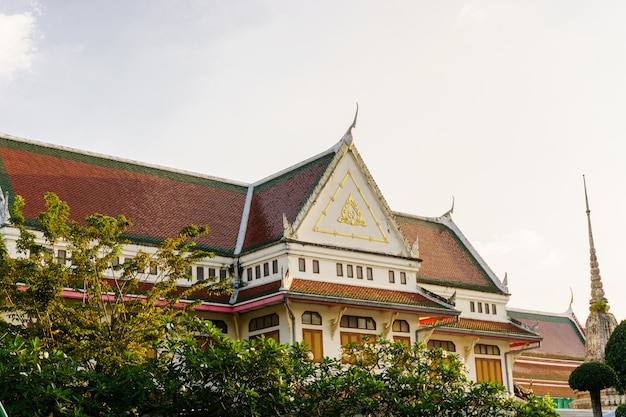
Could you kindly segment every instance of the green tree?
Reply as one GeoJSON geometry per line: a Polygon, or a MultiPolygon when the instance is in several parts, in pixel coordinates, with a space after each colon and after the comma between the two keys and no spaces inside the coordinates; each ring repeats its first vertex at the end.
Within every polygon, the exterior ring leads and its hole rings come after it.
{"type": "Polygon", "coordinates": [[[622,394],[626,389],[626,320],[622,320],[611,334],[605,348],[605,363],[613,368],[617,375],[617,382],[615,388],[622,394]]]}
{"type": "Polygon", "coordinates": [[[468,416],[557,416],[551,404],[532,398],[527,402],[516,400],[499,384],[491,383],[476,384],[467,379],[464,366],[457,355],[438,349],[426,349],[424,345],[417,343],[412,346],[402,343],[391,342],[379,336],[376,340],[371,338],[358,343],[348,344],[344,349],[344,361],[351,364],[345,367],[338,361],[327,360],[321,363],[314,373],[316,377],[299,387],[299,394],[295,396],[302,402],[297,405],[301,416],[332,415],[350,417],[355,415],[372,416],[443,416],[447,417],[468,416]]]}
{"type": "Polygon", "coordinates": [[[263,338],[245,341],[234,341],[225,337],[208,323],[196,320],[199,326],[197,330],[208,336],[211,341],[203,350],[194,339],[174,337],[169,340],[168,353],[158,358],[154,367],[156,380],[153,405],[146,413],[157,412],[164,416],[199,416],[204,415],[227,416],[280,416],[305,417],[333,415],[338,417],[371,416],[427,416],[462,417],[473,416],[541,417],[557,416],[549,399],[541,400],[534,397],[525,402],[513,398],[501,385],[493,383],[475,384],[466,378],[463,365],[456,355],[440,350],[428,350],[422,344],[408,345],[389,341],[381,337],[345,347],[343,360],[327,358],[318,363],[310,360],[305,346],[301,344],[291,346],[263,338]]]}
{"type": "Polygon", "coordinates": [[[603,363],[597,362],[588,362],[580,365],[570,374],[569,380],[569,384],[572,389],[580,391],[589,391],[594,417],[601,417],[602,415],[600,391],[613,386],[617,383],[617,376],[614,370],[609,366],[603,363]]]}
{"type": "Polygon", "coordinates": [[[17,196],[11,211],[11,222],[20,232],[16,242],[17,256],[10,256],[4,242],[0,250],[0,269],[4,299],[4,311],[10,314],[14,326],[6,325],[12,331],[31,339],[37,336],[43,345],[50,349],[60,349],[84,365],[112,371],[130,363],[140,363],[146,360],[146,353],[157,345],[166,335],[166,324],[185,314],[196,305],[179,303],[180,299],[199,289],[210,292],[227,292],[226,283],[216,283],[210,279],[190,285],[183,293],[176,288],[176,280],[188,278],[187,272],[193,263],[214,254],[194,248],[192,240],[209,231],[207,227],[187,226],[175,237],[166,239],[152,252],[140,251],[131,259],[118,263],[123,247],[127,243],[122,234],[130,230],[132,223],[122,215],[113,217],[96,214],[86,217],[83,223],[70,220],[70,207],[52,192],[44,195],[46,210],[38,215],[36,225],[26,220],[21,211],[24,205],[23,199],[17,196]],[[62,296],[65,289],[72,289],[82,298],[70,300],[62,296]],[[55,249],[63,248],[69,255],[69,262],[55,257],[55,249]]]}

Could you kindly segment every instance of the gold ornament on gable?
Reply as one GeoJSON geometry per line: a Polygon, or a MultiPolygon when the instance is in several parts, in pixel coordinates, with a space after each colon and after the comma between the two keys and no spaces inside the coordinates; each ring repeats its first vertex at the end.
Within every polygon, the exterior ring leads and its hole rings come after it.
{"type": "Polygon", "coordinates": [[[365,227],[367,225],[363,218],[362,214],[355,201],[350,193],[341,211],[341,216],[337,220],[338,222],[343,223],[354,226],[360,226],[365,227]]]}

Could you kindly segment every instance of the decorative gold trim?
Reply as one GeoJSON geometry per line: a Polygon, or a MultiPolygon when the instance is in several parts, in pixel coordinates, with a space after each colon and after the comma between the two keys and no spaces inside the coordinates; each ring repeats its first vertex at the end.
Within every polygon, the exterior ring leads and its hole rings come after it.
{"type": "MultiPolygon", "coordinates": [[[[330,234],[336,236],[341,236],[366,240],[374,242],[389,243],[389,241],[383,230],[382,226],[375,215],[371,206],[367,201],[363,192],[356,181],[350,170],[349,169],[340,183],[339,183],[336,191],[330,198],[328,203],[322,212],[322,214],[312,229],[315,232],[330,234]],[[320,224],[327,214],[330,208],[335,202],[339,193],[343,190],[345,183],[350,179],[356,188],[360,197],[365,204],[367,209],[380,233],[380,237],[367,236],[351,233],[339,232],[335,230],[327,230],[320,228],[320,224]]],[[[351,194],[350,194],[342,210],[342,215],[347,206],[350,207],[350,199],[354,200],[351,194]]],[[[355,202],[353,207],[358,209],[355,202]]],[[[341,221],[341,217],[337,221],[341,221]]]]}
{"type": "Polygon", "coordinates": [[[341,216],[337,220],[338,222],[347,224],[353,226],[360,226],[364,227],[367,226],[366,222],[362,219],[362,214],[355,201],[350,193],[341,211],[341,216]]]}

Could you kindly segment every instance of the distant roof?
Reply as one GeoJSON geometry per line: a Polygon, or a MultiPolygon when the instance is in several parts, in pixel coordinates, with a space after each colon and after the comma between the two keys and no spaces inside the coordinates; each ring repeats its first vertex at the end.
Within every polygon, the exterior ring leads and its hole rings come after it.
{"type": "Polygon", "coordinates": [[[508,309],[508,313],[510,317],[519,321],[530,327],[538,326],[537,331],[543,338],[540,348],[527,351],[523,355],[558,359],[579,360],[583,360],[585,355],[585,342],[584,335],[577,322],[575,317],[571,311],[559,314],[508,309]]]}

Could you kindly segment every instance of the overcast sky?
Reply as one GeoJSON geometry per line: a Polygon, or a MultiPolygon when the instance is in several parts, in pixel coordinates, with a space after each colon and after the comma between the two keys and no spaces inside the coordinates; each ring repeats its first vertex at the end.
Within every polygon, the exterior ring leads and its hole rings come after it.
{"type": "Polygon", "coordinates": [[[626,317],[626,241],[626,2],[566,0],[386,1],[268,1],[54,0],[38,3],[31,0],[0,0],[0,131],[16,136],[251,183],[328,149],[339,140],[353,119],[356,101],[360,107],[355,144],[392,210],[433,217],[448,211],[455,197],[454,220],[500,278],[508,273],[512,307],[563,313],[568,307],[572,288],[575,312],[582,323],[587,317],[590,288],[589,255],[582,175],[586,173],[595,242],[606,294],[618,322],[626,317]]]}

